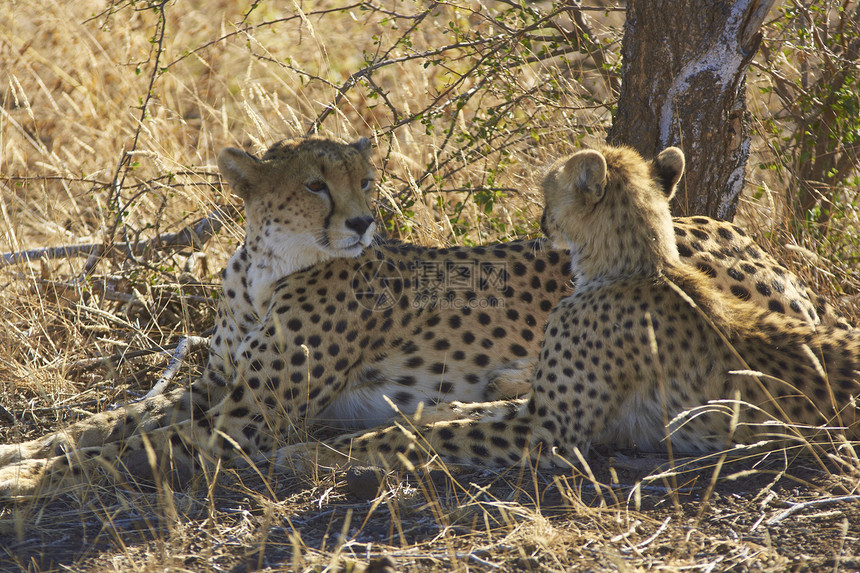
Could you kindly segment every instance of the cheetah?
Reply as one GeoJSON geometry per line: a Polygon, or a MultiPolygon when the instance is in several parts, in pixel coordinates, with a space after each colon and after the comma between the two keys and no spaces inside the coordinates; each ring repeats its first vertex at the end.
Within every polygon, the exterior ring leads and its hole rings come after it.
{"type": "Polygon", "coordinates": [[[335,467],[355,460],[385,465],[420,465],[438,458],[454,464],[508,467],[526,460],[541,467],[562,467],[596,443],[664,452],[669,440],[675,453],[694,454],[717,451],[738,443],[761,447],[829,440],[832,431],[851,439],[860,439],[860,330],[812,326],[808,323],[714,289],[707,274],[681,258],[668,205],[686,164],[681,150],[669,147],[648,163],[629,148],[606,147],[581,151],[552,165],[542,184],[546,203],[541,229],[556,246],[569,248],[576,291],[561,300],[550,314],[533,374],[531,395],[522,405],[491,407],[482,416],[415,426],[395,425],[332,439],[321,446],[310,442],[281,449],[275,461],[282,469],[312,463],[335,467]]]}
{"type": "MultiPolygon", "coordinates": [[[[468,409],[460,404],[508,398],[528,390],[515,375],[531,372],[550,311],[572,292],[566,252],[550,249],[544,240],[525,240],[480,247],[432,248],[379,239],[370,205],[375,177],[366,138],[349,144],[315,137],[277,142],[260,159],[237,149],[224,149],[217,158],[221,175],[245,204],[246,238],[227,264],[207,362],[200,379],[164,394],[93,416],[38,440],[0,446],[0,497],[45,495],[104,478],[149,482],[168,478],[183,485],[201,464],[270,455],[286,443],[298,441],[306,428],[331,426],[354,430],[389,423],[400,415],[422,414],[424,422],[457,418],[468,409]]],[[[735,226],[706,219],[678,219],[678,247],[687,250],[691,262],[712,269],[710,281],[767,307],[779,303],[787,314],[817,325],[820,317],[804,288],[735,226]],[[775,286],[765,296],[756,281],[775,286]]]]}

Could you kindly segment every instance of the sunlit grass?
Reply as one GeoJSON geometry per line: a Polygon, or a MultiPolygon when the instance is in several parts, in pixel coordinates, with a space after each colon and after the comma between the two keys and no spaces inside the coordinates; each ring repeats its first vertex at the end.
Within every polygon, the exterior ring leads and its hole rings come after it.
{"type": "MultiPolygon", "coordinates": [[[[589,60],[580,54],[462,78],[477,60],[463,47],[432,57],[415,57],[457,42],[449,22],[463,30],[499,35],[477,2],[460,11],[442,3],[404,43],[398,41],[414,21],[360,8],[336,12],[345,2],[306,2],[300,15],[291,4],[261,3],[248,15],[249,3],[227,0],[165,3],[163,13],[140,2],[109,8],[104,2],[0,2],[0,67],[5,71],[0,106],[0,252],[55,246],[143,241],[179,229],[226,204],[239,205],[218,180],[214,158],[225,145],[261,152],[274,141],[313,130],[338,138],[373,137],[380,174],[379,214],[396,237],[431,245],[483,243],[536,234],[541,204],[535,185],[545,164],[581,141],[601,140],[614,98],[589,60]],[[374,71],[371,84],[353,75],[386,49],[392,62],[374,71]],[[491,107],[509,114],[495,122],[485,114],[491,107]],[[428,108],[427,122],[403,120],[428,108]],[[553,99],[545,95],[554,84],[563,95],[553,99]],[[463,97],[481,87],[491,86],[474,99],[463,97]]],[[[693,494],[712,477],[717,459],[675,464],[671,488],[661,460],[645,460],[598,457],[592,474],[573,468],[563,476],[546,476],[523,466],[504,472],[474,471],[459,481],[457,472],[387,474],[375,499],[356,499],[341,475],[324,471],[300,478],[221,468],[199,476],[184,492],[94,486],[44,502],[0,507],[0,566],[38,571],[65,565],[76,569],[153,571],[168,568],[198,570],[275,567],[285,570],[357,570],[390,557],[404,570],[569,570],[575,567],[726,567],[757,560],[777,570],[786,563],[762,539],[740,539],[728,529],[699,530],[673,508],[672,500],[695,517],[699,501],[693,494]]],[[[197,255],[154,253],[132,261],[120,254],[101,259],[61,258],[0,267],[0,407],[0,442],[17,442],[146,393],[168,362],[162,350],[185,334],[203,334],[211,324],[220,270],[243,236],[242,219],[235,216],[197,255]],[[146,349],[153,352],[125,360],[127,353],[146,349]]],[[[743,198],[743,222],[772,253],[846,312],[856,311],[850,284],[856,290],[855,261],[828,259],[782,248],[787,242],[814,251],[806,237],[794,238],[766,195],[743,198]]],[[[788,471],[788,451],[747,468],[735,470],[736,455],[719,474],[738,481],[754,475],[809,476],[805,466],[788,471]]],[[[859,473],[856,446],[842,445],[825,457],[831,476],[847,494],[859,473]]],[[[611,46],[620,41],[620,13],[593,19],[594,34],[611,46]]],[[[382,8],[404,15],[419,15],[425,5],[387,1],[382,8]]],[[[769,515],[764,495],[731,507],[769,515]]],[[[194,355],[175,383],[189,380],[200,367],[201,355],[194,355]]]]}

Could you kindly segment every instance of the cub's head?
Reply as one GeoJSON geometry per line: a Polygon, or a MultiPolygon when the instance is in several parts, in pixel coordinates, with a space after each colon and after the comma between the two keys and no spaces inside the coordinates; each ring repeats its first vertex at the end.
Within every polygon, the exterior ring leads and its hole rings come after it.
{"type": "Polygon", "coordinates": [[[333,257],[356,257],[372,242],[376,226],[369,204],[374,190],[375,173],[370,161],[370,142],[366,137],[348,145],[319,137],[285,139],[274,145],[260,158],[234,148],[226,148],[219,154],[218,163],[221,174],[230,184],[234,193],[244,200],[247,223],[246,246],[253,253],[272,258],[271,265],[281,268],[285,274],[333,257]]]}
{"type": "Polygon", "coordinates": [[[597,149],[580,151],[552,165],[542,183],[545,199],[545,209],[542,220],[542,229],[558,248],[571,248],[572,270],[578,281],[603,280],[656,272],[666,261],[677,262],[678,256],[668,204],[683,173],[685,163],[683,153],[675,147],[668,147],[652,161],[646,161],[631,148],[606,146],[597,149]]]}

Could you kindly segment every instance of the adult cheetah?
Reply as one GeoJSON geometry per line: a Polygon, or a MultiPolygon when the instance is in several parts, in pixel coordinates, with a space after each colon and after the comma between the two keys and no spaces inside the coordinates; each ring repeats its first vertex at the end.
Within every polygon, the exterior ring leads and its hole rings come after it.
{"type": "MultiPolygon", "coordinates": [[[[524,391],[522,384],[501,384],[499,378],[530,371],[521,361],[536,358],[549,311],[571,292],[568,257],[537,240],[470,248],[436,249],[374,239],[375,224],[368,204],[375,178],[367,139],[347,145],[317,137],[280,141],[259,158],[228,148],[219,155],[220,172],[246,204],[246,241],[232,257],[224,273],[221,300],[204,374],[188,387],[91,417],[36,441],[0,446],[0,496],[35,496],[107,476],[140,479],[192,476],[195,466],[216,460],[270,453],[297,437],[296,429],[317,424],[359,428],[390,422],[398,411],[410,414],[425,403],[424,421],[458,416],[463,407],[447,407],[449,400],[472,402],[498,397],[488,391],[490,377],[506,392],[524,391]]],[[[705,219],[678,219],[679,244],[696,264],[709,266],[714,282],[767,306],[776,304],[814,324],[819,318],[804,289],[734,226],[705,219]],[[756,287],[757,281],[779,286],[766,293],[756,287]],[[749,266],[741,283],[737,274],[749,266]]]]}
{"type": "Polygon", "coordinates": [[[659,451],[669,436],[674,452],[691,453],[715,451],[735,443],[805,444],[807,440],[826,441],[839,432],[852,439],[860,439],[860,331],[829,327],[812,328],[807,322],[751,304],[714,288],[704,273],[680,258],[668,204],[685,166],[682,152],[669,147],[650,163],[628,148],[606,147],[579,152],[554,164],[543,182],[546,205],[541,227],[557,246],[569,246],[576,289],[551,312],[534,373],[532,396],[518,409],[502,408],[481,418],[447,421],[408,429],[392,426],[330,440],[323,446],[302,443],[279,451],[278,463],[286,467],[308,460],[333,467],[351,461],[416,464],[439,456],[445,461],[477,465],[509,466],[525,458],[549,467],[596,442],[659,451]]]}

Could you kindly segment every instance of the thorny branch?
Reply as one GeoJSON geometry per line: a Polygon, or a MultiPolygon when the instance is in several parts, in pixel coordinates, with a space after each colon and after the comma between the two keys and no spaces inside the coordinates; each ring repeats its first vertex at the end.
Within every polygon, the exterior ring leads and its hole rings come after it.
{"type": "MultiPolygon", "coordinates": [[[[405,125],[419,123],[443,136],[428,163],[393,194],[393,200],[411,202],[415,186],[429,186],[428,192],[451,192],[455,189],[475,189],[467,194],[491,198],[507,193],[507,185],[496,185],[491,177],[469,183],[453,180],[467,162],[496,161],[488,170],[498,169],[504,160],[506,146],[527,141],[543,130],[557,129],[550,119],[534,112],[538,108],[554,109],[563,114],[579,108],[570,104],[569,95],[588,92],[572,78],[563,77],[564,86],[550,87],[545,80],[534,86],[523,85],[522,73],[536,65],[548,79],[565,72],[568,57],[591,59],[612,94],[619,80],[608,67],[607,58],[593,31],[587,27],[583,12],[591,9],[578,2],[561,2],[548,9],[508,1],[498,14],[490,14],[485,7],[471,8],[434,0],[411,13],[371,1],[304,11],[297,7],[291,14],[257,23],[250,21],[260,2],[252,1],[233,30],[182,53],[170,56],[165,50],[167,1],[157,0],[138,2],[115,0],[97,18],[107,21],[125,9],[154,12],[156,18],[151,40],[147,90],[139,107],[139,116],[129,149],[124,150],[110,181],[91,183],[110,189],[108,205],[113,219],[106,233],[105,246],[81,245],[16,254],[7,252],[1,265],[17,261],[16,256],[42,257],[91,256],[84,274],[90,274],[106,252],[123,252],[136,266],[148,264],[134,258],[154,242],[137,240],[143,229],[133,229],[124,220],[131,205],[151,191],[154,180],[130,185],[128,179],[159,77],[186,59],[218,45],[285,24],[305,26],[342,15],[361,18],[387,33],[388,26],[397,33],[385,42],[385,34],[380,32],[375,53],[365,53],[363,66],[339,82],[289,59],[277,60],[250,47],[253,58],[274,63],[313,82],[318,82],[333,90],[331,100],[322,103],[306,128],[307,133],[317,132],[357,90],[363,98],[379,99],[390,121],[375,125],[376,136],[388,140],[385,162],[396,148],[395,133],[405,125]],[[390,95],[378,73],[412,62],[444,73],[437,94],[417,110],[407,108],[390,95]],[[471,24],[460,29],[452,24],[445,32],[450,40],[445,45],[412,46],[424,28],[444,26],[449,14],[471,24]],[[510,120],[518,114],[529,119],[514,127],[510,120]]],[[[608,108],[613,102],[593,100],[581,108],[608,108]]],[[[174,185],[171,180],[159,182],[163,186],[174,185]]]]}
{"type": "MultiPolygon", "coordinates": [[[[586,27],[578,4],[562,6],[547,14],[538,14],[531,24],[513,29],[500,20],[486,20],[500,32],[487,36],[480,35],[431,49],[392,56],[393,49],[402,44],[417,27],[440,3],[435,3],[417,15],[394,15],[395,18],[410,18],[410,25],[380,56],[370,59],[365,67],[353,73],[339,86],[323,78],[299,68],[291,62],[277,62],[283,66],[314,81],[321,81],[336,89],[336,96],[311,123],[307,133],[316,132],[335,109],[342,104],[348,92],[364,82],[372,93],[380,96],[393,117],[390,124],[377,130],[377,136],[390,136],[402,125],[449,115],[443,141],[438,145],[432,162],[410,183],[406,183],[395,196],[402,199],[409,194],[411,185],[422,185],[432,177],[447,181],[457,170],[445,171],[444,166],[452,161],[470,162],[487,157],[486,142],[503,134],[509,137],[514,134],[503,130],[496,131],[498,121],[514,109],[522,109],[527,101],[542,98],[542,91],[536,88],[520,93],[517,97],[488,108],[483,136],[466,143],[459,139],[457,149],[448,149],[453,139],[458,134],[457,125],[461,114],[471,100],[485,97],[496,81],[517,82],[504,66],[495,67],[491,64],[504,54],[515,53],[525,40],[558,46],[516,56],[513,60],[514,67],[547,62],[582,51],[592,52],[600,47],[590,39],[591,31],[586,27]],[[373,79],[373,74],[383,68],[413,60],[425,61],[425,65],[441,65],[455,77],[429,104],[411,113],[400,112],[373,79]],[[556,21],[564,13],[570,13],[577,24],[572,31],[578,42],[570,42],[569,33],[559,27],[556,21]],[[455,72],[446,62],[472,57],[473,61],[467,71],[455,72]],[[475,83],[466,90],[458,92],[467,80],[475,83]],[[541,32],[547,29],[557,31],[554,36],[541,32]]],[[[603,53],[591,56],[612,90],[618,85],[606,68],[606,59],[603,53]]],[[[528,124],[540,129],[541,121],[528,124]]],[[[475,13],[480,17],[487,18],[482,13],[475,13]]]]}
{"type": "Polygon", "coordinates": [[[858,131],[857,114],[847,110],[856,110],[857,102],[856,90],[860,56],[860,5],[850,9],[843,5],[836,18],[822,17],[818,11],[827,7],[827,3],[793,0],[791,4],[796,14],[792,21],[786,13],[770,27],[778,34],[761,45],[762,62],[753,62],[754,67],[769,77],[772,91],[778,97],[779,106],[762,124],[789,126],[789,130],[776,130],[768,126],[765,140],[774,155],[773,163],[787,172],[785,196],[796,221],[814,221],[825,234],[838,196],[847,193],[849,203],[857,193],[850,181],[860,162],[860,143],[854,134],[858,131]],[[794,42],[789,34],[790,48],[799,53],[800,71],[786,70],[782,62],[784,40],[778,35],[796,26],[803,28],[809,41],[805,44],[794,42]]]}
{"type": "Polygon", "coordinates": [[[150,6],[157,12],[157,21],[154,36],[154,57],[147,90],[140,108],[140,115],[134,133],[131,148],[123,151],[112,181],[113,192],[109,201],[110,208],[114,213],[114,221],[107,233],[106,242],[109,246],[113,241],[117,230],[124,217],[124,213],[133,202],[133,198],[122,205],[122,193],[131,164],[131,159],[138,146],[139,139],[153,94],[153,89],[156,81],[162,72],[159,66],[164,49],[164,42],[166,31],[166,25],[165,6],[169,0],[163,0],[150,6]]]}
{"type": "MultiPolygon", "coordinates": [[[[583,11],[606,8],[583,7],[579,2],[560,3],[547,12],[510,1],[508,10],[512,20],[502,17],[492,18],[481,9],[473,10],[460,6],[455,8],[483,22],[492,33],[476,32],[452,33],[453,41],[445,45],[422,49],[413,48],[411,38],[427,21],[429,15],[438,16],[439,10],[453,8],[448,3],[436,1],[411,14],[390,9],[373,2],[359,2],[338,8],[314,10],[253,24],[247,20],[257,6],[256,2],[248,9],[236,29],[185,53],[167,64],[166,69],[200,51],[240,35],[253,33],[280,24],[347,13],[379,14],[389,21],[403,21],[404,27],[386,46],[379,42],[376,54],[365,54],[365,65],[338,83],[289,60],[277,60],[265,54],[253,53],[258,60],[274,63],[313,82],[319,82],[334,90],[334,94],[307,127],[306,134],[316,133],[357,87],[364,86],[371,97],[379,97],[390,114],[390,124],[377,127],[377,137],[389,137],[389,156],[395,130],[407,124],[419,122],[428,124],[442,117],[447,124],[442,143],[435,152],[433,160],[412,184],[422,185],[432,178],[446,181],[453,173],[442,168],[452,160],[469,161],[485,159],[487,154],[482,143],[489,135],[485,133],[463,139],[456,127],[458,119],[469,104],[499,90],[498,84],[516,85],[514,69],[535,64],[557,64],[559,59],[580,53],[591,59],[607,85],[607,93],[613,93],[618,87],[617,74],[608,70],[607,57],[585,20],[583,11]],[[373,75],[384,69],[409,62],[424,62],[425,67],[438,66],[453,77],[428,104],[417,110],[400,109],[373,75]],[[455,70],[450,63],[468,61],[466,70],[455,70]],[[558,20],[567,15],[571,26],[565,29],[558,20]],[[476,83],[462,91],[467,81],[476,83]],[[456,136],[459,144],[452,148],[451,144],[456,136]]],[[[513,99],[515,103],[495,104],[485,109],[487,118],[485,131],[493,131],[502,114],[521,109],[531,100],[546,104],[546,96],[541,90],[531,89],[513,99]]],[[[395,194],[401,200],[411,192],[408,183],[395,194]]],[[[539,121],[529,124],[533,131],[551,127],[539,121]]],[[[610,106],[612,102],[601,102],[599,106],[610,106]]]]}

